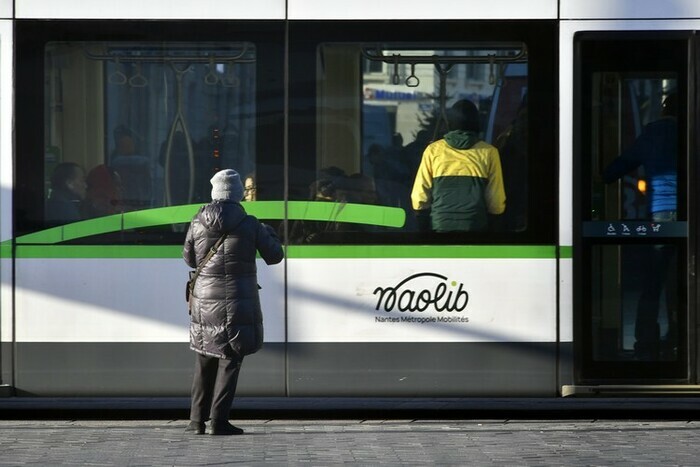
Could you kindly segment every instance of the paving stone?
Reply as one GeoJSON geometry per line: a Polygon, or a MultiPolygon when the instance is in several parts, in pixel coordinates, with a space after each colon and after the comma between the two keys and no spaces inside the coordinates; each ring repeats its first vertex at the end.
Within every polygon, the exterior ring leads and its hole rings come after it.
{"type": "Polygon", "coordinates": [[[698,465],[697,430],[700,425],[698,421],[659,420],[649,421],[607,420],[601,421],[541,420],[495,421],[451,420],[353,420],[238,420],[234,422],[247,430],[245,435],[232,437],[196,436],[184,434],[185,420],[0,420],[0,465],[186,466],[239,464],[250,465],[297,465],[320,466],[345,464],[356,465],[494,465],[523,466],[598,465],[698,465]]]}

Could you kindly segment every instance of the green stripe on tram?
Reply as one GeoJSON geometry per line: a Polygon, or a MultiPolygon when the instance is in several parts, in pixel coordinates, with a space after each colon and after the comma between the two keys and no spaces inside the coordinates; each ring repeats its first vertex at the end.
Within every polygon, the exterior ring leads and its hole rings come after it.
{"type": "MultiPolygon", "coordinates": [[[[202,204],[190,204],[137,211],[82,221],[48,229],[18,237],[15,243],[15,255],[19,258],[123,258],[165,259],[180,258],[182,249],[180,245],[63,245],[58,243],[97,235],[133,229],[189,223],[202,204]]],[[[291,259],[340,258],[467,258],[554,259],[557,253],[555,246],[508,245],[291,245],[286,247],[287,257],[291,259]]],[[[291,221],[330,221],[398,228],[403,227],[406,217],[403,209],[381,206],[325,202],[291,201],[286,203],[287,219],[291,221]]],[[[262,220],[281,220],[285,218],[285,203],[281,201],[242,202],[248,213],[262,220]]],[[[0,255],[4,258],[12,257],[12,241],[0,242],[0,255]]],[[[571,257],[571,247],[560,247],[560,257],[571,257]]]]}
{"type": "Polygon", "coordinates": [[[16,245],[16,257],[24,259],[105,259],[109,258],[136,259],[165,259],[182,258],[182,245],[165,245],[161,246],[155,245],[72,245],[16,245]]]}
{"type": "MultiPolygon", "coordinates": [[[[189,223],[203,204],[190,204],[129,212],[81,221],[51,228],[18,237],[15,242],[17,248],[15,255],[22,258],[166,258],[179,257],[181,253],[181,246],[123,245],[96,246],[92,245],[60,245],[58,243],[104,234],[134,229],[189,223]]],[[[400,208],[349,203],[316,202],[306,201],[257,201],[242,203],[248,213],[264,220],[282,220],[286,218],[292,221],[301,220],[305,221],[338,222],[397,228],[403,227],[406,218],[405,211],[400,208]]],[[[0,243],[0,256],[4,258],[12,257],[12,240],[0,243]]]]}
{"type": "MultiPolygon", "coordinates": [[[[40,231],[16,238],[16,244],[53,244],[103,234],[133,229],[175,224],[189,223],[202,204],[183,205],[129,212],[77,222],[40,231]]],[[[346,203],[291,201],[287,203],[288,220],[327,221],[362,224],[399,228],[405,224],[405,213],[402,208],[346,203]]],[[[282,220],[285,216],[285,203],[281,201],[242,202],[248,213],[264,220],[282,220]]]]}
{"type": "Polygon", "coordinates": [[[301,246],[288,246],[287,255],[288,259],[308,258],[430,258],[447,259],[451,258],[492,259],[555,259],[555,246],[509,245],[303,245],[301,246]]]}
{"type": "MultiPolygon", "coordinates": [[[[509,245],[418,246],[413,245],[291,245],[286,247],[286,255],[288,259],[351,259],[355,258],[378,259],[430,259],[555,259],[555,246],[509,245]]],[[[168,259],[181,258],[182,246],[176,245],[120,245],[108,246],[86,245],[16,245],[16,257],[26,259],[51,259],[64,258],[83,259],[114,258],[137,259],[168,259]]]]}
{"type": "Polygon", "coordinates": [[[563,245],[559,247],[559,257],[565,259],[572,259],[573,257],[573,247],[571,246],[563,246],[563,245]]]}

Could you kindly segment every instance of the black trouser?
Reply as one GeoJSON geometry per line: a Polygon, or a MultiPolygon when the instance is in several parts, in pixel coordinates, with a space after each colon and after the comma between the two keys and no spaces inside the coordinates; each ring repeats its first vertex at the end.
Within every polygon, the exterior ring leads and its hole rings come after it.
{"type": "Polygon", "coordinates": [[[190,421],[204,422],[209,419],[227,421],[235,394],[242,358],[238,357],[228,360],[197,354],[191,397],[191,404],[190,421]]]}
{"type": "MultiPolygon", "coordinates": [[[[676,328],[678,311],[678,291],[677,254],[675,249],[671,244],[652,245],[650,253],[650,263],[645,273],[638,305],[635,327],[635,351],[647,359],[657,359],[659,355],[661,339],[659,321],[662,293],[666,292],[666,301],[667,319],[669,326],[665,341],[671,348],[678,345],[676,328]]],[[[676,221],[676,211],[661,211],[652,214],[652,220],[656,223],[676,221]]]]}

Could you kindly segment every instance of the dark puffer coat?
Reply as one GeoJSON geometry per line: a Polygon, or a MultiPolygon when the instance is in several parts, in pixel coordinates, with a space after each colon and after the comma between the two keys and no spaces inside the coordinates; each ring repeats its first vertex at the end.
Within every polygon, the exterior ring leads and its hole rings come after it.
{"type": "Polygon", "coordinates": [[[239,203],[230,201],[215,201],[202,207],[192,221],[186,236],[183,252],[184,261],[194,269],[204,258],[224,232],[229,232],[228,236],[204,267],[197,279],[191,298],[190,348],[198,353],[219,358],[230,359],[234,352],[242,356],[254,353],[261,348],[263,341],[263,321],[258,292],[256,261],[256,250],[267,264],[277,264],[285,257],[280,241],[272,228],[258,221],[255,217],[248,215],[239,203]]]}

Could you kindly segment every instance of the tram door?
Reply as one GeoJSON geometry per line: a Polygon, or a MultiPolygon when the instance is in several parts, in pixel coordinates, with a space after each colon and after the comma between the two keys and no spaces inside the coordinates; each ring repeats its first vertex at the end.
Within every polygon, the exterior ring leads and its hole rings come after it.
{"type": "Polygon", "coordinates": [[[577,383],[655,385],[690,384],[695,377],[690,365],[689,326],[693,301],[689,292],[692,287],[689,259],[693,253],[689,216],[691,201],[688,180],[696,179],[688,138],[692,59],[688,59],[693,34],[675,32],[668,34],[581,34],[576,36],[576,86],[577,129],[575,141],[576,177],[574,268],[575,272],[575,354],[577,383]]]}

